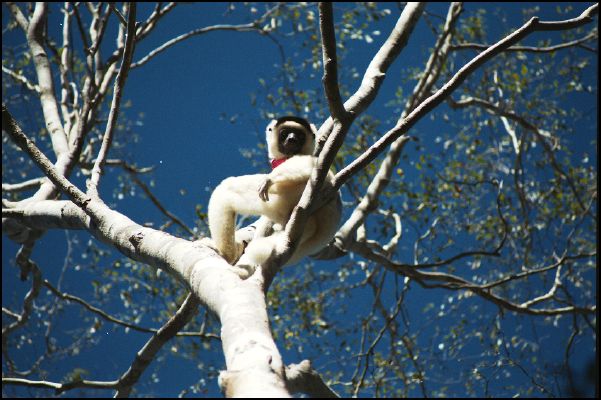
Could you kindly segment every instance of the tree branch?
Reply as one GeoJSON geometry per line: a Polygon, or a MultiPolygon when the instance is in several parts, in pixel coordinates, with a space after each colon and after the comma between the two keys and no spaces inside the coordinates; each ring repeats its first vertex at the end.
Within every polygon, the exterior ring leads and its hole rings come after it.
{"type": "Polygon", "coordinates": [[[110,11],[114,13],[118,18],[118,19],[123,26],[126,27],[127,27],[128,23],[127,21],[121,12],[116,8],[114,3],[110,2],[108,4],[110,8],[110,11]]]}
{"type": "Polygon", "coordinates": [[[201,35],[209,32],[222,30],[243,32],[248,31],[257,31],[261,32],[260,24],[280,6],[280,4],[267,11],[263,16],[252,22],[247,24],[231,25],[227,25],[223,24],[195,29],[172,39],[164,43],[160,46],[151,51],[145,56],[136,62],[132,63],[131,68],[136,68],[145,64],[157,55],[178,43],[191,37],[201,35]]]}
{"type": "Polygon", "coordinates": [[[2,106],[2,128],[21,149],[30,155],[32,160],[52,182],[52,183],[58,187],[73,200],[73,202],[86,211],[90,199],[74,185],[63,176],[58,173],[51,162],[23,132],[7,109],[4,103],[2,106]]]}
{"type": "MultiPolygon", "coordinates": [[[[265,298],[257,279],[250,279],[241,284],[240,279],[230,266],[212,250],[188,241],[174,237],[164,232],[140,226],[125,216],[111,209],[100,201],[88,198],[65,178],[57,174],[50,162],[22,132],[3,105],[3,127],[21,148],[26,151],[55,184],[63,191],[83,210],[93,218],[88,218],[76,209],[71,211],[77,220],[76,224],[82,225],[96,237],[131,258],[164,270],[178,279],[191,289],[207,308],[218,315],[222,324],[222,342],[228,370],[221,373],[220,378],[226,392],[233,395],[244,395],[260,393],[281,396],[288,395],[284,383],[284,367],[280,355],[269,330],[265,298]],[[240,336],[238,330],[243,326],[247,334],[240,336]]],[[[66,217],[68,201],[59,211],[61,224],[66,217]]],[[[58,205],[56,200],[50,203],[58,205]]]]}
{"type": "Polygon", "coordinates": [[[8,385],[23,386],[33,388],[55,389],[56,393],[60,394],[66,391],[81,388],[108,389],[114,389],[118,381],[101,381],[79,380],[75,380],[71,382],[59,383],[48,381],[36,381],[19,378],[6,378],[2,377],[2,385],[8,385]]]}
{"type": "Polygon", "coordinates": [[[440,89],[419,105],[406,117],[400,120],[395,127],[390,130],[365,152],[344,168],[336,175],[334,187],[338,188],[359,171],[363,169],[377,157],[387,147],[398,138],[405,133],[424,116],[436,107],[458,87],[475,71],[487,61],[535,31],[564,30],[581,26],[592,21],[591,15],[596,14],[599,5],[594,5],[585,10],[579,17],[564,21],[540,22],[535,16],[518,29],[481,53],[465,65],[440,89]]]}
{"type": "Polygon", "coordinates": [[[7,340],[10,333],[15,330],[25,325],[32,313],[34,300],[38,297],[42,282],[42,277],[41,272],[37,266],[29,258],[33,248],[33,241],[22,245],[17,254],[16,259],[17,264],[21,269],[21,279],[24,281],[31,271],[32,279],[32,284],[30,289],[23,300],[23,309],[17,320],[2,327],[2,339],[3,349],[8,347],[7,340]]]}
{"type": "MultiPolygon", "coordinates": [[[[557,161],[553,149],[545,139],[545,137],[551,137],[548,132],[544,132],[533,123],[530,122],[523,117],[511,111],[506,110],[485,100],[471,97],[462,99],[459,101],[455,101],[449,97],[449,103],[452,108],[459,108],[471,106],[479,106],[484,108],[490,112],[503,118],[511,119],[526,129],[534,133],[536,138],[542,146],[550,161],[551,166],[555,169],[561,178],[564,179],[570,188],[581,210],[585,211],[587,208],[577,189],[574,181],[561,167],[557,161]]],[[[511,140],[516,141],[514,133],[511,140]]]]}
{"type": "MultiPolygon", "coordinates": [[[[359,88],[344,104],[344,107],[350,115],[354,118],[360,114],[374,101],[381,86],[386,76],[388,69],[406,45],[408,40],[424,9],[426,3],[407,3],[396,24],[389,36],[373,58],[366,70],[359,88]]],[[[332,118],[328,118],[320,128],[317,137],[315,154],[319,154],[333,128],[333,122],[332,118]]]]}
{"type": "Polygon", "coordinates": [[[123,53],[123,58],[119,72],[115,81],[113,97],[109,114],[108,120],[100,149],[94,166],[92,170],[92,175],[87,184],[88,191],[94,198],[99,198],[98,187],[99,180],[104,168],[104,164],[111,146],[119,111],[122,93],[130,66],[135,46],[135,34],[136,2],[130,2],[128,12],[128,20],[125,49],[123,53]]]}
{"type": "Polygon", "coordinates": [[[19,192],[34,189],[40,186],[46,178],[41,177],[39,178],[34,178],[29,180],[14,184],[2,183],[2,192],[19,192]]]}
{"type": "Polygon", "coordinates": [[[353,243],[351,249],[366,258],[380,264],[386,268],[397,273],[415,280],[424,288],[431,288],[438,287],[453,290],[467,290],[495,304],[504,309],[524,314],[535,315],[592,314],[596,312],[596,305],[583,307],[572,305],[564,307],[534,309],[511,301],[494,294],[485,284],[481,285],[475,284],[455,275],[438,272],[428,272],[415,269],[410,266],[394,262],[384,256],[376,254],[363,243],[353,243]],[[431,282],[441,282],[439,283],[429,283],[431,282]]]}
{"type": "Polygon", "coordinates": [[[61,121],[58,104],[55,95],[54,82],[47,54],[43,45],[43,39],[48,11],[48,3],[38,2],[35,7],[34,13],[30,21],[27,32],[27,38],[31,54],[33,58],[39,86],[40,90],[40,99],[46,127],[50,135],[53,149],[58,159],[69,150],[66,136],[61,121]]]}
{"type": "Polygon", "coordinates": [[[298,364],[291,364],[286,367],[286,380],[288,388],[291,393],[304,393],[314,398],[339,398],[340,396],[328,386],[317,372],[313,369],[309,360],[305,360],[298,364]]]}
{"type": "Polygon", "coordinates": [[[19,74],[12,70],[2,65],[2,71],[12,77],[12,78],[26,86],[29,90],[33,91],[39,94],[41,91],[39,85],[37,85],[33,83],[23,75],[19,74]]]}
{"type": "Polygon", "coordinates": [[[329,106],[330,112],[334,120],[342,121],[347,119],[346,111],[343,106],[339,91],[337,67],[336,45],[335,32],[333,22],[333,18],[332,3],[326,2],[320,2],[319,4],[321,39],[324,69],[324,74],[322,80],[329,106]]]}
{"type": "MultiPolygon", "coordinates": [[[[583,38],[551,46],[542,47],[528,46],[511,46],[504,51],[513,52],[528,52],[541,53],[552,52],[566,48],[577,46],[592,39],[596,39],[598,36],[597,32],[591,32],[583,38]]],[[[460,43],[455,45],[451,45],[451,50],[465,50],[469,49],[474,50],[484,50],[491,46],[487,44],[471,43],[460,43]]]]}
{"type": "MultiPolygon", "coordinates": [[[[286,226],[287,245],[284,250],[280,252],[270,265],[280,266],[284,264],[292,254],[301,235],[305,222],[315,208],[329,201],[340,201],[338,192],[330,187],[322,194],[321,201],[317,203],[317,197],[337,153],[343,142],[347,131],[356,115],[354,111],[349,109],[350,100],[359,101],[355,106],[361,108],[361,104],[366,107],[374,98],[385,76],[385,72],[404,46],[424,6],[423,4],[408,4],[390,36],[369,65],[359,91],[362,92],[345,103],[344,107],[349,112],[335,111],[344,120],[335,120],[331,134],[331,127],[325,128],[331,118],[320,128],[320,132],[325,132],[317,139],[325,141],[320,147],[318,143],[314,154],[318,154],[318,160],[299,202],[292,214],[286,226]],[[338,200],[331,200],[337,196],[338,200]]],[[[323,38],[324,64],[324,84],[328,85],[329,89],[333,90],[336,74],[331,69],[336,66],[333,60],[335,45],[335,40],[333,35],[332,16],[326,10],[326,15],[320,18],[322,22],[322,29],[327,37],[323,38]],[[329,70],[325,70],[327,63],[329,70]]],[[[274,267],[268,267],[265,274],[266,290],[274,274],[274,267]]],[[[334,107],[338,107],[335,93],[330,93],[334,107]]]]}
{"type": "MultiPolygon", "coordinates": [[[[335,247],[342,249],[343,243],[353,239],[352,235],[363,222],[371,210],[375,208],[378,198],[389,182],[394,166],[398,164],[402,151],[409,138],[408,136],[400,136],[392,145],[385,159],[368,187],[364,196],[351,215],[337,233],[335,237],[335,247]]],[[[425,70],[415,87],[412,94],[408,100],[400,119],[404,118],[430,91],[437,79],[447,59],[449,46],[454,28],[462,9],[461,3],[452,3],[448,11],[444,28],[437,40],[433,50],[426,64],[425,70]]]]}
{"type": "Polygon", "coordinates": [[[15,3],[11,2],[7,2],[6,4],[8,5],[18,25],[22,28],[25,33],[27,33],[29,26],[29,22],[20,9],[15,3]]]}
{"type": "Polygon", "coordinates": [[[114,397],[118,398],[129,397],[134,385],[137,383],[140,377],[167,342],[171,339],[196,315],[199,304],[198,298],[194,294],[189,293],[177,312],[148,340],[141,350],[137,352],[133,362],[129,369],[119,379],[118,390],[114,397]]]}

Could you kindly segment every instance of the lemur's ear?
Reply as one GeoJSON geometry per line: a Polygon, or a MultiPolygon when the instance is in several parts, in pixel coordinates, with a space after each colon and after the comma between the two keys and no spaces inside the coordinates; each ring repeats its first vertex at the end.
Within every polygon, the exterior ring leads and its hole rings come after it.
{"type": "Polygon", "coordinates": [[[268,125],[267,124],[266,130],[267,132],[272,131],[273,131],[274,126],[277,124],[277,120],[276,119],[272,119],[268,125]]]}

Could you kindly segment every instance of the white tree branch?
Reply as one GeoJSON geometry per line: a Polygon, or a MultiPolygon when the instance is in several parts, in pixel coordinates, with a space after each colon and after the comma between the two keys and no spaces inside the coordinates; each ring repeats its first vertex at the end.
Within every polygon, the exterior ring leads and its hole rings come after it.
{"type": "MultiPolygon", "coordinates": [[[[552,52],[563,49],[580,45],[590,40],[598,38],[598,33],[594,31],[579,39],[551,46],[543,46],[539,47],[531,46],[511,46],[504,51],[521,52],[528,52],[541,53],[552,52]]],[[[462,50],[466,49],[479,50],[484,50],[491,46],[486,44],[472,43],[459,43],[451,46],[451,50],[462,50]]]]}
{"type": "Polygon", "coordinates": [[[17,81],[24,84],[28,89],[35,92],[39,94],[41,91],[39,86],[33,83],[23,75],[19,74],[3,65],[2,67],[2,71],[10,76],[17,81]]]}
{"type": "Polygon", "coordinates": [[[112,101],[107,124],[100,149],[93,168],[91,177],[87,184],[88,192],[94,197],[99,198],[98,187],[100,176],[103,172],[104,167],[112,142],[119,112],[122,94],[132,59],[135,46],[135,33],[136,3],[130,1],[128,11],[128,21],[125,48],[121,65],[119,72],[115,81],[112,101]]]}
{"type": "Polygon", "coordinates": [[[118,398],[129,397],[133,387],[164,345],[178,333],[196,314],[198,309],[199,303],[198,299],[191,293],[187,297],[174,315],[155,333],[137,353],[130,367],[119,379],[118,390],[114,397],[118,398]]]}
{"type": "MultiPolygon", "coordinates": [[[[233,268],[212,250],[195,242],[187,241],[157,230],[141,226],[120,213],[111,209],[98,199],[88,197],[65,178],[57,173],[52,164],[24,134],[3,104],[2,115],[3,129],[32,159],[44,172],[79,208],[68,207],[69,202],[49,201],[58,213],[61,224],[67,222],[77,226],[83,226],[99,240],[113,247],[130,258],[164,270],[188,286],[202,303],[220,319],[222,326],[222,342],[227,368],[220,376],[222,387],[229,396],[266,396],[289,397],[284,381],[284,365],[269,328],[265,296],[263,292],[263,279],[260,273],[242,282],[233,268]]],[[[32,213],[39,211],[39,203],[31,204],[32,213]]],[[[27,222],[27,214],[22,219],[27,222]]]]}
{"type": "Polygon", "coordinates": [[[365,152],[338,173],[335,180],[335,186],[339,187],[358,171],[363,169],[370,163],[393,142],[408,131],[415,123],[437,106],[467,79],[470,75],[487,61],[535,31],[565,30],[581,26],[592,22],[591,16],[596,14],[598,10],[598,5],[593,5],[583,12],[579,17],[564,21],[541,22],[535,16],[515,31],[481,53],[465,65],[440,89],[420,104],[408,115],[399,121],[395,127],[390,130],[365,152]]]}
{"type": "Polygon", "coordinates": [[[34,12],[29,24],[27,32],[27,38],[31,54],[33,59],[38,80],[38,85],[40,89],[40,99],[46,127],[49,132],[54,152],[58,158],[67,153],[69,149],[65,132],[64,131],[59,113],[59,109],[55,93],[53,77],[48,57],[43,44],[43,38],[48,12],[48,4],[41,2],[36,3],[34,12]]]}
{"type": "MultiPolygon", "coordinates": [[[[375,99],[390,66],[405,46],[425,7],[425,3],[407,3],[396,24],[391,33],[375,55],[365,71],[361,84],[357,91],[344,103],[344,107],[351,116],[355,117],[364,111],[375,99]]],[[[328,118],[320,128],[317,136],[316,153],[320,153],[333,127],[333,122],[332,118],[328,118]]]]}
{"type": "Polygon", "coordinates": [[[298,364],[292,364],[286,367],[286,382],[291,393],[304,393],[314,398],[339,398],[340,396],[328,386],[317,372],[313,369],[309,360],[305,360],[298,364]]]}
{"type": "Polygon", "coordinates": [[[261,31],[260,24],[279,7],[279,5],[269,10],[262,16],[250,23],[235,25],[216,25],[195,29],[193,30],[178,36],[164,43],[150,52],[145,56],[131,65],[132,69],[143,65],[162,52],[182,41],[192,37],[204,34],[209,32],[225,30],[242,32],[249,31],[261,31]]]}

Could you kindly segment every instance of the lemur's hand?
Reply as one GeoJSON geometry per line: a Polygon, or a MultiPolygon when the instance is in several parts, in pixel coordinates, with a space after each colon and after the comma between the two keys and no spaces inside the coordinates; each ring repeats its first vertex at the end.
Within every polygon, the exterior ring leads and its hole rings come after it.
{"type": "Polygon", "coordinates": [[[259,197],[264,201],[269,201],[269,196],[268,191],[271,185],[272,185],[272,181],[267,177],[261,185],[258,190],[259,197]]]}

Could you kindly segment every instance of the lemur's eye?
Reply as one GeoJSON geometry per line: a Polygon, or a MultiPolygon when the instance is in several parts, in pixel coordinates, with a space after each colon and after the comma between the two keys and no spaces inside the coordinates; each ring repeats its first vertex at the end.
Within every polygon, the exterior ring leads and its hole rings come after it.
{"type": "Polygon", "coordinates": [[[301,135],[302,133],[302,131],[295,129],[286,129],[281,132],[282,135],[287,136],[293,134],[301,135]]]}

